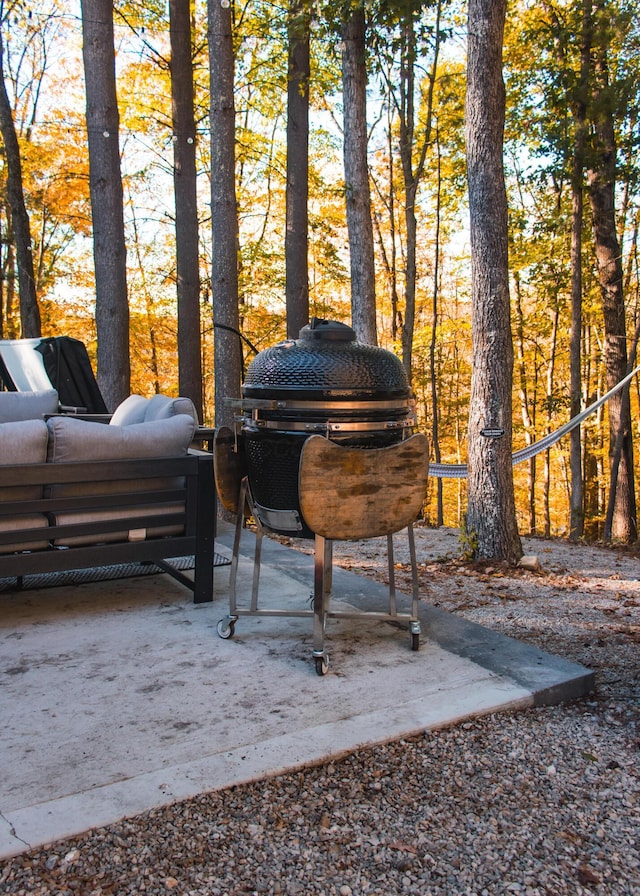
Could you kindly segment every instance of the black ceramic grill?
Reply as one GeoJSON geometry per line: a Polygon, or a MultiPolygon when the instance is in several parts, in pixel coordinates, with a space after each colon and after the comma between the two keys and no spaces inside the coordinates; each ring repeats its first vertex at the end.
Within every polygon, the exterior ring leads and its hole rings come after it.
{"type": "Polygon", "coordinates": [[[299,339],[281,342],[259,353],[248,368],[242,391],[241,433],[254,506],[264,527],[281,534],[313,537],[300,512],[298,481],[300,457],[304,442],[311,434],[322,434],[348,447],[379,448],[397,443],[411,432],[415,422],[413,397],[406,374],[399,359],[388,350],[356,342],[354,330],[344,324],[315,318],[299,333],[299,339]]]}

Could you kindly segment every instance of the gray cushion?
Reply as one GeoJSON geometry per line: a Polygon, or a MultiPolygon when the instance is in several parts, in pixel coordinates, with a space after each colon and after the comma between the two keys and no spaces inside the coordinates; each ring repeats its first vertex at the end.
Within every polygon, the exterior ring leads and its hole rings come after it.
{"type": "MultiPolygon", "coordinates": [[[[186,414],[159,421],[121,426],[84,421],[68,417],[56,417],[48,420],[50,438],[48,456],[49,462],[93,461],[185,456],[195,431],[195,421],[186,414]]],[[[59,513],[54,516],[56,524],[78,524],[122,519],[123,529],[116,532],[106,532],[101,536],[80,536],[55,540],[54,544],[68,546],[101,542],[122,541],[179,534],[183,527],[153,527],[153,516],[171,510],[182,510],[183,506],[172,504],[130,510],[122,509],[59,513]],[[127,526],[127,517],[146,515],[150,523],[147,528],[130,530],[127,526]]],[[[124,494],[174,486],[181,487],[184,480],[162,479],[112,480],[105,482],[56,485],[46,489],[49,496],[62,496],[113,494],[124,494]]]]}
{"type": "MultiPolygon", "coordinates": [[[[48,433],[47,426],[44,420],[25,420],[25,421],[0,424],[0,465],[44,463],[46,461],[48,433]]],[[[0,517],[0,531],[4,532],[47,527],[47,518],[41,514],[25,514],[13,516],[0,517]]],[[[17,501],[38,499],[42,497],[42,486],[36,485],[8,487],[0,489],[0,502],[17,501]]],[[[48,548],[48,541],[26,542],[22,541],[14,544],[2,545],[0,549],[2,553],[10,553],[18,551],[44,549],[48,548]]]]}
{"type": "Polygon", "coordinates": [[[111,425],[127,425],[164,419],[183,414],[191,416],[195,423],[198,423],[197,413],[191,399],[184,397],[173,398],[160,394],[155,395],[150,399],[146,399],[139,395],[135,394],[130,396],[116,408],[111,419],[111,425]]]}
{"type": "Polygon", "coordinates": [[[125,425],[145,422],[143,421],[148,400],[140,395],[132,394],[119,405],[115,410],[110,421],[112,425],[125,425]]]}
{"type": "Polygon", "coordinates": [[[54,414],[58,412],[59,406],[58,392],[54,390],[38,392],[0,392],[0,423],[14,422],[26,420],[42,419],[45,414],[54,414]]]}
{"type": "Polygon", "coordinates": [[[194,435],[195,424],[192,418],[186,415],[180,415],[160,421],[119,426],[80,420],[73,417],[58,416],[48,419],[49,439],[47,460],[54,463],[61,462],[111,460],[143,458],[185,456],[194,435]]]}
{"type": "Polygon", "coordinates": [[[66,512],[53,515],[55,525],[81,524],[112,521],[117,520],[121,525],[122,529],[107,531],[101,534],[66,536],[54,539],[53,544],[57,547],[67,547],[129,541],[138,541],[182,534],[185,528],[181,525],[163,526],[153,525],[154,517],[171,512],[184,513],[184,504],[175,503],[150,507],[145,511],[141,508],[113,510],[103,510],[92,512],[66,512]],[[128,520],[142,515],[146,517],[146,526],[142,528],[128,528],[128,520]]]}
{"type": "MultiPolygon", "coordinates": [[[[20,422],[4,423],[0,424],[0,464],[4,465],[45,463],[47,456],[48,433],[47,424],[42,420],[33,419],[20,422]]],[[[0,490],[0,501],[10,501],[36,499],[41,497],[41,488],[37,486],[17,486],[0,490]]]]}
{"type": "Polygon", "coordinates": [[[184,397],[169,398],[166,396],[157,394],[149,400],[147,410],[145,414],[145,421],[159,420],[182,414],[186,414],[192,418],[197,426],[198,419],[195,407],[191,399],[184,397]]]}
{"type": "Polygon", "coordinates": [[[0,545],[0,553],[5,554],[28,551],[45,550],[49,548],[49,540],[24,541],[25,530],[47,528],[48,524],[48,520],[44,515],[36,514],[26,514],[17,516],[5,517],[0,517],[0,532],[20,532],[23,540],[13,543],[0,545]]]}

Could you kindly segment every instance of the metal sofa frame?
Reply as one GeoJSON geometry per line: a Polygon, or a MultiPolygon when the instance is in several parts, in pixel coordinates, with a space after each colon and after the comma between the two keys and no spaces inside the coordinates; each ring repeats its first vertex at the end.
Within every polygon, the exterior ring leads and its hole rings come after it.
{"type": "Polygon", "coordinates": [[[70,497],[45,497],[29,500],[0,502],[0,520],[27,514],[44,514],[51,524],[35,529],[14,529],[0,533],[0,551],[3,545],[47,542],[50,547],[11,553],[0,553],[0,578],[16,577],[19,588],[24,575],[58,572],[134,562],[153,563],[192,590],[195,603],[211,602],[213,597],[214,544],[217,512],[211,453],[190,450],[186,456],[171,458],[33,464],[0,466],[0,489],[16,486],[45,486],[85,483],[90,492],[90,484],[118,480],[136,481],[136,490],[122,494],[91,493],[70,497]],[[77,524],[53,525],[54,514],[72,511],[97,512],[101,510],[120,511],[134,515],[125,517],[127,530],[145,529],[149,525],[183,527],[183,534],[129,541],[104,542],[105,534],[123,530],[123,519],[77,524]],[[193,581],[166,561],[184,556],[195,556],[193,581]],[[54,540],[95,534],[95,544],[54,548],[54,540]],[[168,507],[148,519],[144,507],[182,504],[182,511],[168,507]],[[148,490],[140,491],[140,481],[149,480],[148,490]],[[166,485],[158,487],[158,479],[164,480],[166,485]],[[176,487],[176,479],[184,483],[176,487]]]}

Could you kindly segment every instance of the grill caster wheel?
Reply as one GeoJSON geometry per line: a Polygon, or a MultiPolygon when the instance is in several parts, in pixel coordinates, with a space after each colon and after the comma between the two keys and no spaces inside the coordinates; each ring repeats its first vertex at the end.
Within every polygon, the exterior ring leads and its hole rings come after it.
{"type": "Polygon", "coordinates": [[[217,630],[218,636],[222,639],[229,639],[233,637],[235,630],[235,620],[230,620],[226,617],[217,622],[217,630]]]}
{"type": "Polygon", "coordinates": [[[327,673],[329,665],[329,659],[328,654],[325,653],[320,656],[315,656],[315,670],[318,675],[323,676],[327,673]]]}

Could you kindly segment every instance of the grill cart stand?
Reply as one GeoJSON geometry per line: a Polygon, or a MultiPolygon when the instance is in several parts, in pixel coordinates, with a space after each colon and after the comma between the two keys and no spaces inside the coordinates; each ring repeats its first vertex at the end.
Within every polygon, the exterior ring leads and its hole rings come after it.
{"type": "MultiPolygon", "coordinates": [[[[418,650],[420,641],[417,564],[412,524],[422,508],[427,491],[428,469],[428,440],[424,434],[416,434],[403,441],[387,447],[366,449],[345,447],[321,435],[310,436],[302,447],[298,479],[301,514],[306,528],[312,532],[315,542],[313,609],[260,609],[258,600],[262,541],[266,529],[253,502],[248,477],[241,478],[238,499],[235,503],[236,523],[230,579],[230,613],[218,622],[217,633],[225,639],[233,636],[239,616],[288,616],[313,617],[313,656],[316,672],[322,676],[328,671],[329,657],[324,645],[327,618],[394,620],[407,622],[410,633],[412,650],[418,650]],[[389,580],[389,612],[368,612],[331,610],[332,572],[332,545],[335,540],[358,540],[383,536],[387,537],[389,580]],[[251,598],[249,607],[239,607],[237,597],[237,579],[240,542],[245,518],[254,514],[257,526],[251,598]],[[412,577],[412,599],[410,612],[398,613],[394,573],[393,534],[406,528],[408,532],[412,577]]],[[[228,481],[221,489],[221,471],[234,470],[237,477],[239,465],[223,458],[234,446],[227,430],[214,450],[218,491],[229,493],[228,481]]]]}

